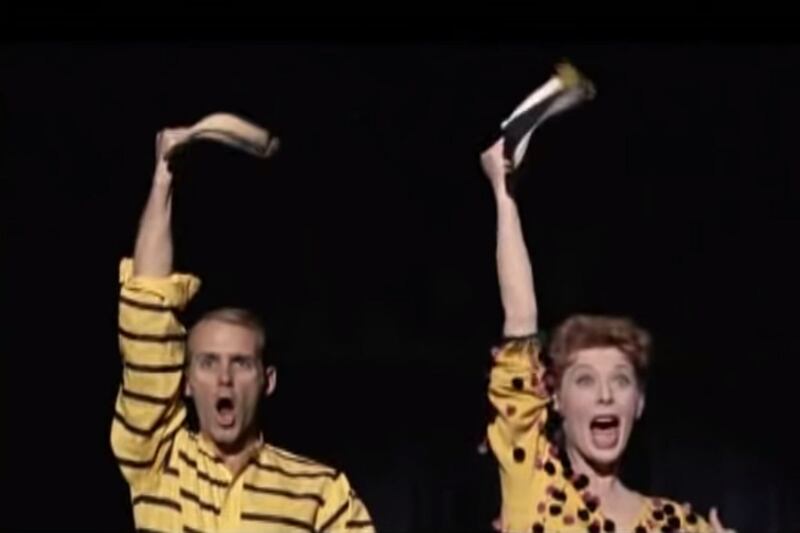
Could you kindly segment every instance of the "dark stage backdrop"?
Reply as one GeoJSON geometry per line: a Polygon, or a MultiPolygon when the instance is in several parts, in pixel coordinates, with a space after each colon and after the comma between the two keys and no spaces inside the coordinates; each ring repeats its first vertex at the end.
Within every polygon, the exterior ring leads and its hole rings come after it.
{"type": "Polygon", "coordinates": [[[280,376],[277,395],[266,403],[265,434],[275,443],[346,469],[383,532],[486,530],[497,508],[498,490],[493,463],[475,452],[486,417],[485,383],[491,345],[500,331],[502,317],[494,269],[494,208],[477,157],[512,107],[550,74],[553,63],[566,55],[595,80],[598,100],[545,126],[536,137],[518,195],[535,266],[544,327],[550,328],[572,311],[630,313],[655,333],[656,361],[645,417],[632,442],[625,476],[639,489],[693,502],[704,512],[715,503],[727,523],[741,531],[789,532],[800,529],[795,428],[798,386],[799,216],[797,120],[800,116],[800,48],[787,46],[598,44],[590,46],[391,45],[186,45],[11,45],[4,47],[2,139],[7,224],[4,234],[6,325],[4,426],[6,498],[3,522],[12,530],[131,530],[128,494],[109,450],[109,432],[120,364],[116,341],[117,264],[131,249],[154,163],[154,137],[160,127],[190,123],[216,110],[234,111],[265,125],[283,138],[283,152],[273,161],[262,162],[213,146],[199,148],[181,164],[176,206],[179,266],[202,274],[205,287],[189,315],[217,303],[249,304],[267,317],[280,376]]]}

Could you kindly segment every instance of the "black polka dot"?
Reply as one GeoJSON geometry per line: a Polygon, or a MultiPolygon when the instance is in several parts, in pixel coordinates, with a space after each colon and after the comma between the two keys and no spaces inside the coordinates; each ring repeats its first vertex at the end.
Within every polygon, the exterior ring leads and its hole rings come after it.
{"type": "Polygon", "coordinates": [[[544,466],[545,471],[550,475],[554,475],[556,471],[555,465],[550,461],[547,461],[544,466]]]}
{"type": "Polygon", "coordinates": [[[586,509],[582,509],[578,510],[578,516],[582,521],[587,522],[590,518],[590,514],[588,510],[586,509]]]}
{"type": "Polygon", "coordinates": [[[673,528],[672,528],[668,525],[664,525],[661,529],[662,533],[673,533],[673,528]]]}
{"type": "Polygon", "coordinates": [[[590,512],[595,512],[598,506],[598,504],[597,500],[593,499],[586,502],[587,508],[588,508],[590,512]]]}
{"type": "Polygon", "coordinates": [[[675,509],[673,505],[671,504],[666,504],[663,508],[664,513],[667,515],[671,516],[675,514],[675,509]]]}
{"type": "Polygon", "coordinates": [[[658,510],[657,510],[653,512],[652,515],[654,519],[660,521],[664,520],[664,514],[662,511],[658,510]]]}
{"type": "Polygon", "coordinates": [[[693,525],[697,523],[698,519],[696,514],[692,512],[693,513],[689,513],[686,519],[688,523],[693,525]]]}
{"type": "Polygon", "coordinates": [[[544,527],[543,525],[539,523],[535,523],[533,526],[533,533],[544,533],[545,531],[544,527]]]}
{"type": "Polygon", "coordinates": [[[613,533],[615,530],[615,524],[612,520],[606,519],[603,525],[603,531],[607,533],[613,533]]]}
{"type": "Polygon", "coordinates": [[[568,479],[572,477],[574,473],[572,469],[568,466],[564,466],[562,473],[564,477],[568,479]]]}
{"type": "Polygon", "coordinates": [[[595,523],[590,524],[588,529],[590,533],[600,533],[601,529],[599,524],[595,522],[595,523]]]}
{"type": "Polygon", "coordinates": [[[637,526],[634,533],[647,533],[647,531],[645,527],[641,525],[640,525],[638,526],[637,526]]]}
{"type": "Polygon", "coordinates": [[[559,501],[564,502],[565,502],[567,498],[566,493],[562,491],[558,489],[554,490],[552,494],[553,498],[559,501]]]}
{"type": "Polygon", "coordinates": [[[561,506],[556,504],[554,504],[549,507],[549,513],[553,516],[557,516],[561,514],[562,510],[561,506]]]}
{"type": "Polygon", "coordinates": [[[573,484],[577,490],[582,490],[588,486],[589,482],[589,480],[587,476],[583,474],[580,474],[575,480],[573,484]]]}
{"type": "Polygon", "coordinates": [[[670,526],[675,529],[679,529],[681,524],[679,518],[675,516],[671,516],[666,523],[670,526]]]}
{"type": "Polygon", "coordinates": [[[519,463],[524,461],[526,455],[524,449],[520,448],[521,447],[516,447],[513,451],[513,457],[515,461],[519,463]]]}
{"type": "Polygon", "coordinates": [[[521,377],[516,377],[512,379],[512,385],[515,390],[520,391],[523,389],[524,385],[524,381],[521,377]]]}

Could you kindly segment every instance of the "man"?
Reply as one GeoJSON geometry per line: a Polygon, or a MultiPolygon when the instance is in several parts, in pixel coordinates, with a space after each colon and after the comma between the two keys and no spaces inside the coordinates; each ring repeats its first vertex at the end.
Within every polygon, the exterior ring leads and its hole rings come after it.
{"type": "Polygon", "coordinates": [[[264,329],[252,314],[242,309],[218,309],[203,316],[188,334],[174,314],[186,305],[199,288],[200,282],[194,275],[173,272],[173,246],[171,232],[172,175],[166,158],[174,146],[186,139],[187,129],[164,130],[157,138],[157,162],[151,190],[140,224],[133,259],[125,258],[120,267],[119,341],[124,362],[123,379],[117,398],[111,433],[112,450],[130,487],[136,528],[141,530],[266,532],[271,531],[374,531],[368,512],[343,473],[267,444],[258,430],[257,413],[260,400],[275,391],[276,370],[264,361],[264,329]],[[182,394],[193,398],[199,418],[199,434],[188,429],[182,394]]]}

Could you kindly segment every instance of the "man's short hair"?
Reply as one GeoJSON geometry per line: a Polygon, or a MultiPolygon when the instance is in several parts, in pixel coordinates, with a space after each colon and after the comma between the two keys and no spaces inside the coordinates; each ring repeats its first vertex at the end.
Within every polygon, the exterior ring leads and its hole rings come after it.
{"type": "Polygon", "coordinates": [[[204,321],[209,321],[213,320],[240,326],[250,330],[256,334],[256,343],[257,355],[261,358],[263,362],[266,362],[265,352],[266,336],[265,328],[262,321],[257,314],[247,309],[234,307],[225,307],[212,310],[205,313],[196,321],[194,326],[204,321]]]}

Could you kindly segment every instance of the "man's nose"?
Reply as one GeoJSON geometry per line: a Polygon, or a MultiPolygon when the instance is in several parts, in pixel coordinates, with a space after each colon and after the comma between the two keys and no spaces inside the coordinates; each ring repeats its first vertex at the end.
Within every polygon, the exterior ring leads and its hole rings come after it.
{"type": "Polygon", "coordinates": [[[218,381],[222,384],[228,385],[232,383],[232,369],[230,365],[224,362],[220,367],[218,374],[218,381]]]}

